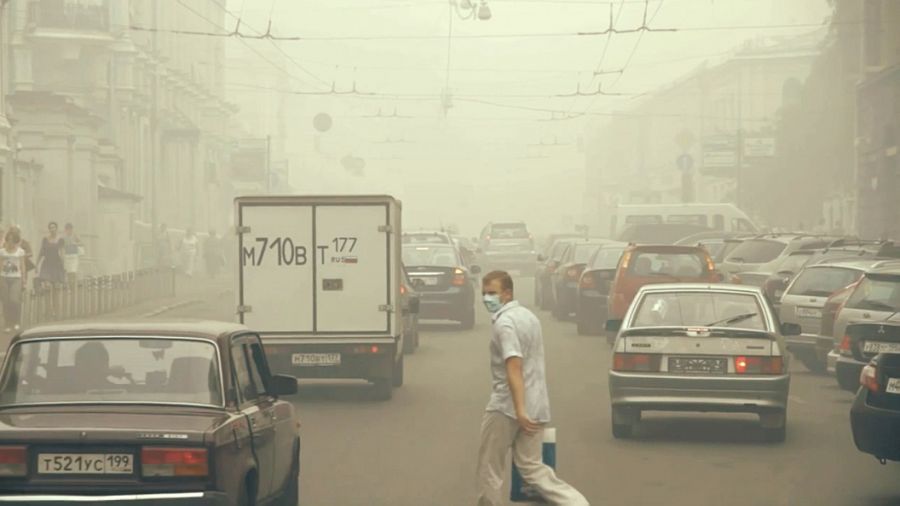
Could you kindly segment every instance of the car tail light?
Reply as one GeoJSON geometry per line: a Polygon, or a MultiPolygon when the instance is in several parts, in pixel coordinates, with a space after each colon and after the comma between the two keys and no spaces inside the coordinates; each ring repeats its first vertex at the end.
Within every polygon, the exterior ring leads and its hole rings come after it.
{"type": "Polygon", "coordinates": [[[454,270],[453,277],[450,283],[454,286],[464,286],[466,282],[466,277],[465,272],[461,269],[458,268],[454,270]]]}
{"type": "Polygon", "coordinates": [[[838,353],[843,356],[852,356],[851,339],[849,335],[844,335],[838,348],[838,353]]]}
{"type": "Polygon", "coordinates": [[[594,277],[591,273],[586,273],[581,277],[580,284],[581,289],[591,289],[596,287],[596,283],[594,277]]]}
{"type": "Polygon", "coordinates": [[[655,354],[619,353],[614,353],[613,370],[616,371],[641,372],[658,372],[662,356],[655,354]]]}
{"type": "Polygon", "coordinates": [[[20,477],[27,475],[27,452],[25,446],[0,446],[0,477],[20,477]]]}
{"type": "Polygon", "coordinates": [[[206,449],[190,448],[142,447],[141,462],[143,477],[198,477],[207,476],[209,471],[208,453],[206,449]]]}
{"type": "Polygon", "coordinates": [[[734,284],[742,284],[743,282],[742,278],[738,275],[735,274],[731,276],[731,283],[734,284]]]}
{"type": "Polygon", "coordinates": [[[580,273],[580,271],[576,268],[569,268],[566,273],[567,278],[570,280],[577,280],[580,273]]]}
{"type": "Polygon", "coordinates": [[[623,270],[627,270],[629,266],[632,255],[632,251],[626,251],[623,255],[621,261],[622,268],[623,270]]]}
{"type": "Polygon", "coordinates": [[[875,365],[870,363],[863,367],[860,374],[860,382],[861,386],[874,393],[879,392],[879,386],[877,374],[877,369],[875,365]]]}
{"type": "Polygon", "coordinates": [[[359,345],[352,348],[352,352],[356,354],[376,354],[381,353],[384,349],[376,345],[359,345]]]}
{"type": "Polygon", "coordinates": [[[734,366],[736,374],[782,374],[784,371],[784,362],[782,357],[778,356],[739,356],[734,358],[734,366]]]}
{"type": "Polygon", "coordinates": [[[401,295],[405,295],[407,292],[406,286],[404,285],[400,285],[400,293],[401,295]]]}
{"type": "Polygon", "coordinates": [[[706,256],[706,264],[709,272],[714,272],[716,269],[715,264],[713,260],[710,256],[706,256]]]}

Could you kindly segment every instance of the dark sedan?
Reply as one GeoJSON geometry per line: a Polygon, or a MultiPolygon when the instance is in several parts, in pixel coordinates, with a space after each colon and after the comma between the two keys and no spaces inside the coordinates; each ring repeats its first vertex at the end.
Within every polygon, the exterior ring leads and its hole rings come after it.
{"type": "Polygon", "coordinates": [[[609,243],[599,247],[592,256],[580,278],[577,293],[576,316],[578,335],[599,335],[603,333],[607,319],[609,294],[621,256],[625,249],[627,243],[609,243]]]}
{"type": "Polygon", "coordinates": [[[457,249],[451,245],[404,245],[402,256],[408,275],[419,298],[419,319],[453,320],[460,323],[462,329],[472,329],[475,321],[475,291],[473,275],[479,274],[482,270],[477,266],[466,266],[457,249]]]}
{"type": "Polygon", "coordinates": [[[565,250],[561,258],[559,266],[551,275],[551,288],[553,295],[553,302],[551,309],[553,316],[558,319],[566,319],[577,310],[577,293],[579,280],[586,265],[595,251],[607,241],[592,239],[579,239],[571,242],[565,250]]]}
{"type": "Polygon", "coordinates": [[[0,503],[33,504],[69,504],[75,502],[113,504],[236,505],[264,504],[297,505],[299,492],[300,440],[293,405],[278,398],[297,392],[295,378],[271,375],[259,335],[239,325],[209,322],[169,323],[61,325],[33,329],[13,338],[0,377],[0,503]]]}
{"type": "Polygon", "coordinates": [[[854,442],[860,451],[873,455],[884,464],[887,460],[900,461],[900,354],[892,353],[884,353],[876,356],[861,372],[860,381],[862,387],[858,391],[851,410],[851,425],[854,442]]]}

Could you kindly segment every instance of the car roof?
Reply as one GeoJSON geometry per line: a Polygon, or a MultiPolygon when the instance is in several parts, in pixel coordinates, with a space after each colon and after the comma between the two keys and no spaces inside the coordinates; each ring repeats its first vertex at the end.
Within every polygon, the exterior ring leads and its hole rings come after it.
{"type": "Polygon", "coordinates": [[[41,338],[56,337],[77,337],[128,336],[191,337],[205,339],[214,342],[223,336],[250,331],[247,327],[238,323],[206,320],[170,320],[166,321],[144,320],[129,320],[127,321],[81,322],[59,323],[39,326],[28,329],[17,335],[12,339],[12,343],[41,338]]]}
{"type": "Polygon", "coordinates": [[[879,274],[900,275],[900,265],[895,264],[891,265],[884,266],[870,270],[865,274],[879,274]]]}
{"type": "Polygon", "coordinates": [[[714,230],[712,231],[702,232],[688,236],[676,242],[675,245],[694,245],[695,242],[706,240],[720,240],[725,241],[732,240],[736,241],[745,238],[753,237],[754,234],[741,233],[737,232],[725,232],[718,230],[714,230]]]}
{"type": "Polygon", "coordinates": [[[896,266],[900,267],[900,259],[894,259],[878,257],[867,257],[863,258],[845,257],[837,257],[835,258],[824,258],[818,263],[808,266],[808,268],[835,267],[866,270],[880,269],[886,267],[896,266]]]}
{"type": "Polygon", "coordinates": [[[725,293],[723,292],[754,294],[762,295],[761,289],[755,286],[720,283],[664,283],[660,284],[651,284],[642,286],[637,294],[652,292],[670,292],[693,291],[716,292],[725,293]]]}
{"type": "Polygon", "coordinates": [[[750,237],[748,237],[744,240],[769,240],[787,243],[797,241],[805,243],[827,240],[838,240],[833,236],[798,233],[767,233],[765,234],[760,234],[750,237]]]}
{"type": "Polygon", "coordinates": [[[662,253],[699,253],[708,254],[708,251],[704,247],[695,245],[691,246],[683,245],[653,244],[637,244],[629,243],[627,249],[634,251],[644,251],[662,253]]]}

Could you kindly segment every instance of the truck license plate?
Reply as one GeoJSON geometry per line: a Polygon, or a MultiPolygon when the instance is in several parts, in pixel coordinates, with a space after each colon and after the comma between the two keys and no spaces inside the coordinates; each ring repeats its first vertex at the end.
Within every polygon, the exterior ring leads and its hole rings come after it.
{"type": "Polygon", "coordinates": [[[894,394],[900,394],[900,378],[889,378],[886,387],[886,392],[894,394]]]}
{"type": "Polygon", "coordinates": [[[38,473],[43,474],[133,474],[133,456],[129,454],[47,454],[43,453],[38,455],[38,473]]]}
{"type": "Polygon", "coordinates": [[[341,364],[341,355],[338,353],[294,353],[292,356],[292,364],[295,366],[335,366],[341,364]]]}

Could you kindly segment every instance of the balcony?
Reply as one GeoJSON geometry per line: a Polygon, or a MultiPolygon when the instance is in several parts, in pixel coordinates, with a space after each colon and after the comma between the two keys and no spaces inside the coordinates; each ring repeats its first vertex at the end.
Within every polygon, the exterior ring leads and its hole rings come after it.
{"type": "Polygon", "coordinates": [[[35,35],[52,35],[60,36],[81,34],[86,35],[91,34],[95,36],[100,35],[104,38],[108,38],[110,29],[108,0],[37,0],[29,3],[28,16],[29,25],[33,28],[35,35]]]}

